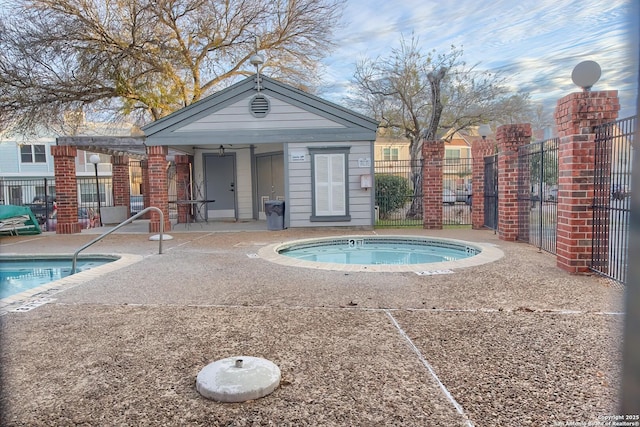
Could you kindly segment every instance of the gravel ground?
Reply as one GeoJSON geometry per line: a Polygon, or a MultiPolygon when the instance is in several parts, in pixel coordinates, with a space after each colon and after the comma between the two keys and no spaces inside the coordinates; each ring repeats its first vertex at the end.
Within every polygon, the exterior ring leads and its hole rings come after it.
{"type": "MultiPolygon", "coordinates": [[[[623,291],[600,277],[570,275],[556,268],[554,257],[526,244],[499,241],[491,231],[453,230],[375,230],[379,234],[408,234],[454,238],[496,244],[506,255],[494,263],[462,269],[448,275],[420,276],[413,273],[348,273],[288,267],[252,257],[264,245],[294,239],[341,234],[335,230],[298,230],[213,233],[201,230],[188,233],[171,233],[175,239],[164,242],[165,254],[157,255],[157,242],[149,242],[147,234],[113,234],[87,252],[139,254],[144,260],[53,295],[54,301],[27,312],[10,312],[1,317],[2,417],[1,426],[217,425],[224,426],[273,425],[540,426],[595,421],[601,416],[615,415],[619,377],[623,291]],[[200,369],[214,360],[239,355],[263,357],[277,363],[284,377],[280,387],[270,396],[246,403],[224,404],[203,399],[195,390],[195,378],[200,369]]],[[[84,234],[67,236],[53,234],[3,238],[0,242],[1,253],[70,253],[96,236],[84,234]]]]}
{"type": "Polygon", "coordinates": [[[397,314],[400,324],[436,370],[439,377],[464,408],[468,416],[482,426],[515,426],[567,425],[571,422],[597,422],[600,416],[616,413],[617,389],[620,379],[619,367],[621,363],[619,332],[622,326],[621,318],[591,314],[554,314],[517,311],[486,313],[444,313],[402,312],[397,314]]]}

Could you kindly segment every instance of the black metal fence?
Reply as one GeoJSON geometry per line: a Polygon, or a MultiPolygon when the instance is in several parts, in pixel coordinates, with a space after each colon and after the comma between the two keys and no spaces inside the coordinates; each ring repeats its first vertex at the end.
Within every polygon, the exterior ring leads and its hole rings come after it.
{"type": "MultiPolygon", "coordinates": [[[[55,218],[56,184],[54,178],[43,178],[29,179],[0,177],[0,203],[21,206],[28,206],[37,218],[41,226],[46,229],[47,225],[55,218]]],[[[79,215],[88,216],[89,211],[94,212],[98,211],[98,193],[100,198],[100,207],[106,207],[113,206],[113,200],[112,181],[111,177],[99,177],[96,181],[95,177],[77,177],[79,215]]]]}
{"type": "Polygon", "coordinates": [[[471,218],[472,200],[472,158],[460,158],[456,157],[450,158],[445,157],[442,168],[443,180],[443,225],[470,225],[472,222],[471,218]]]}
{"type": "Polygon", "coordinates": [[[16,178],[10,178],[0,177],[0,204],[23,205],[32,203],[37,199],[43,199],[51,197],[55,197],[55,180],[51,178],[28,179],[16,178]]]}
{"type": "MultiPolygon", "coordinates": [[[[138,160],[129,160],[129,167],[130,189],[130,210],[132,215],[140,211],[144,208],[144,196],[142,162],[138,160]]],[[[168,206],[169,214],[169,218],[173,219],[177,218],[177,198],[176,167],[174,162],[170,162],[167,171],[168,206]]]]}
{"type": "Polygon", "coordinates": [[[536,246],[541,249],[556,254],[557,228],[558,174],[558,138],[530,144],[518,148],[518,240],[524,241],[536,246]]]}
{"type": "Polygon", "coordinates": [[[421,176],[422,170],[422,159],[415,160],[399,160],[389,161],[381,160],[375,161],[375,192],[376,226],[382,227],[386,226],[393,227],[417,227],[423,224],[421,176]]]}
{"type": "Polygon", "coordinates": [[[97,211],[99,207],[110,207],[114,205],[113,200],[113,196],[112,177],[99,177],[98,179],[90,177],[77,177],[78,197],[78,204],[79,208],[91,209],[97,211]],[[98,196],[100,201],[99,206],[98,205],[98,196]]]}
{"type": "MultiPolygon", "coordinates": [[[[422,159],[415,160],[375,161],[376,187],[375,191],[376,217],[376,226],[403,227],[415,227],[423,225],[422,186],[422,159]]],[[[472,195],[472,158],[445,158],[442,165],[443,183],[442,206],[442,217],[443,225],[471,225],[472,195]]]]}
{"type": "MultiPolygon", "coordinates": [[[[0,204],[8,204],[30,207],[42,226],[46,228],[47,219],[51,219],[54,214],[54,202],[56,198],[56,184],[54,178],[14,178],[0,177],[0,204]]],[[[79,215],[86,216],[99,210],[98,208],[114,206],[112,177],[77,176],[77,183],[79,215]],[[100,201],[100,206],[98,206],[98,196],[100,201]]],[[[144,205],[143,199],[142,170],[140,161],[131,160],[129,164],[130,184],[130,208],[132,213],[136,213],[143,209],[144,205]]],[[[171,162],[167,171],[168,183],[169,215],[171,219],[177,218],[176,195],[176,175],[175,163],[171,162]]]]}
{"type": "Polygon", "coordinates": [[[634,139],[637,126],[637,116],[598,126],[595,130],[596,140],[593,215],[593,223],[594,229],[592,243],[592,256],[591,269],[599,273],[622,283],[626,283],[629,260],[630,202],[632,192],[631,183],[634,139]]]}
{"type": "Polygon", "coordinates": [[[475,196],[484,198],[484,226],[497,231],[498,225],[498,159],[497,155],[488,156],[484,158],[484,194],[475,196]]]}
{"type": "Polygon", "coordinates": [[[49,218],[53,215],[54,207],[53,203],[55,199],[55,180],[50,178],[31,179],[11,178],[0,177],[0,204],[11,205],[27,206],[31,207],[40,224],[44,224],[47,218],[49,218]]]}
{"type": "Polygon", "coordinates": [[[143,186],[142,166],[141,161],[137,160],[130,160],[129,163],[130,189],[131,196],[139,196],[143,194],[143,186]]]}

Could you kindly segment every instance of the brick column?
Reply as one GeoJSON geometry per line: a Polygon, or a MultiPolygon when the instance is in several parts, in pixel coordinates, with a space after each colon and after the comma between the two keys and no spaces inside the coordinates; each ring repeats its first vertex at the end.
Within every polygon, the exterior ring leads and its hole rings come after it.
{"type": "MultiPolygon", "coordinates": [[[[178,200],[187,200],[191,197],[190,193],[191,185],[190,181],[191,175],[192,156],[184,155],[175,155],[176,171],[176,191],[178,200]]],[[[185,223],[189,222],[189,216],[191,212],[190,205],[179,204],[177,207],[178,213],[178,223],[185,223]]]]}
{"type": "MultiPolygon", "coordinates": [[[[149,201],[149,187],[150,189],[149,176],[148,161],[144,160],[139,164],[141,165],[142,179],[141,190],[143,201],[143,208],[146,208],[150,206],[149,201]]],[[[150,219],[150,214],[148,213],[140,217],[146,219],[150,219]]]]}
{"type": "Polygon", "coordinates": [[[472,177],[472,210],[471,214],[472,218],[472,229],[480,229],[484,228],[484,179],[485,167],[484,158],[494,154],[495,150],[495,141],[488,139],[477,139],[472,142],[472,158],[473,162],[472,177]]]}
{"type": "Polygon", "coordinates": [[[56,184],[57,219],[56,230],[56,234],[67,234],[80,233],[82,228],[78,220],[78,199],[76,177],[76,161],[77,149],[73,146],[57,146],[51,146],[51,153],[54,158],[54,169],[56,184]]]}
{"type": "MultiPolygon", "coordinates": [[[[595,141],[594,126],[615,121],[620,107],[617,91],[600,91],[598,92],[583,92],[570,94],[558,100],[555,115],[559,136],[559,167],[557,212],[558,216],[556,254],[557,252],[557,266],[572,273],[588,272],[592,256],[593,214],[591,207],[593,202],[594,184],[595,141]]],[[[601,236],[603,242],[608,246],[608,235],[601,236]]]]}
{"type": "Polygon", "coordinates": [[[443,211],[442,195],[443,185],[443,177],[442,166],[445,150],[443,141],[423,141],[422,153],[423,157],[422,183],[423,203],[423,229],[442,229],[443,211]]]}
{"type": "Polygon", "coordinates": [[[111,160],[112,166],[112,180],[113,188],[114,206],[127,206],[127,218],[130,214],[130,187],[129,164],[129,158],[126,156],[112,156],[111,160]]]}
{"type": "MultiPolygon", "coordinates": [[[[147,146],[146,150],[148,158],[148,178],[149,188],[148,190],[150,206],[155,206],[162,210],[164,217],[164,231],[169,231],[171,227],[169,219],[168,200],[167,163],[166,157],[169,149],[165,146],[147,146]]],[[[149,227],[149,232],[159,232],[160,228],[160,218],[159,214],[155,212],[151,212],[151,219],[149,227]]]]}
{"type": "Polygon", "coordinates": [[[512,124],[498,127],[496,134],[498,149],[498,235],[501,240],[511,241],[515,241],[518,235],[518,147],[529,143],[532,135],[530,124],[512,124]]]}

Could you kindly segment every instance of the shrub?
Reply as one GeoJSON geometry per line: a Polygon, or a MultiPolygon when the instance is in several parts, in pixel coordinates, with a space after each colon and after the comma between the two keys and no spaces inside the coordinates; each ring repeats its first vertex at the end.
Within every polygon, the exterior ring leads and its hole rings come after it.
{"type": "Polygon", "coordinates": [[[399,176],[382,174],[375,174],[375,202],[379,209],[380,218],[384,219],[392,212],[403,207],[410,199],[412,193],[410,183],[408,179],[399,176]]]}

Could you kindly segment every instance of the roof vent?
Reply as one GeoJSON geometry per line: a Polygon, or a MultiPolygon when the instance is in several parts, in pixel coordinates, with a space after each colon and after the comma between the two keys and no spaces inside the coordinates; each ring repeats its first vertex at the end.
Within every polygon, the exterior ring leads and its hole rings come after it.
{"type": "Polygon", "coordinates": [[[261,94],[256,94],[252,99],[250,103],[250,111],[253,116],[257,118],[263,118],[268,114],[270,109],[270,105],[269,101],[265,96],[261,94]]]}

